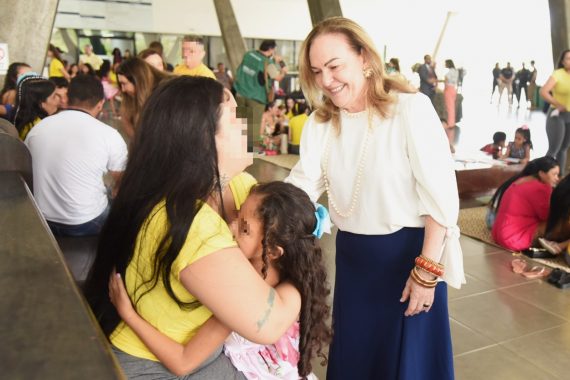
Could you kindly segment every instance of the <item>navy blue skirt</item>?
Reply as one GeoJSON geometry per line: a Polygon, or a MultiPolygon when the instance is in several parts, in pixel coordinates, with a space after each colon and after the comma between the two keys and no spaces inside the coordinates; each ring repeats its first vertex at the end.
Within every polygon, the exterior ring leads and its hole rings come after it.
{"type": "Polygon", "coordinates": [[[431,379],[446,380],[454,378],[450,328],[448,314],[446,283],[441,282],[436,288],[434,304],[429,312],[410,317],[403,316],[409,302],[401,303],[400,298],[416,257],[421,253],[424,235],[424,228],[404,228],[394,233],[386,235],[361,235],[339,231],[336,240],[336,275],[333,308],[333,341],[330,348],[327,380],[367,379],[398,380],[420,380],[431,379]]]}

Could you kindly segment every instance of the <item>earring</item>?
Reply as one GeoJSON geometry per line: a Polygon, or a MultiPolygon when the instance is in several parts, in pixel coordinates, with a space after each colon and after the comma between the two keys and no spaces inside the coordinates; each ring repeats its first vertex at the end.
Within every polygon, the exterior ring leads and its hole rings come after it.
{"type": "Polygon", "coordinates": [[[373,70],[370,68],[365,68],[367,69],[363,69],[363,76],[368,79],[369,78],[373,75],[373,70]]]}

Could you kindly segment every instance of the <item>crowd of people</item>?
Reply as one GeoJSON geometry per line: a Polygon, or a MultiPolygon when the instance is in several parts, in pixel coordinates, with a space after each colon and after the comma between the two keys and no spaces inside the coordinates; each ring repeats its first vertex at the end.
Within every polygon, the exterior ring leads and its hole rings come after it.
{"type": "MultiPolygon", "coordinates": [[[[459,288],[465,281],[457,224],[459,200],[452,156],[453,132],[460,117],[460,90],[465,72],[447,58],[445,77],[439,80],[429,54],[416,69],[420,79],[419,92],[401,73],[399,60],[393,57],[386,64],[363,28],[349,19],[335,16],[316,25],[300,47],[299,77],[304,97],[275,98],[275,86],[289,71],[273,40],[264,40],[258,48],[247,52],[233,76],[221,62],[214,71],[204,64],[205,41],[197,36],[184,36],[181,48],[183,62],[174,67],[165,62],[161,44],[155,41],[136,56],[127,57],[115,48],[112,61],[100,58],[88,44],[76,65],[65,62],[58,48],[49,45],[49,80],[35,73],[24,63],[11,63],[1,94],[0,115],[10,119],[33,156],[34,197],[55,236],[98,235],[97,256],[82,290],[127,377],[177,379],[315,379],[311,363],[316,357],[328,362],[327,379],[454,379],[453,361],[446,286],[459,288]],[[298,154],[300,159],[284,182],[259,183],[244,170],[251,165],[254,151],[268,155],[280,153],[298,154]],[[330,289],[319,240],[332,221],[338,227],[333,308],[326,304],[330,289]],[[108,101],[112,117],[119,118],[123,134],[98,119],[108,101]],[[315,202],[326,192],[331,212],[315,202]],[[238,106],[247,108],[247,123],[238,110],[238,106]]],[[[558,184],[570,139],[566,91],[570,60],[564,53],[559,66],[542,90],[551,105],[546,128],[553,142],[546,157],[530,161],[532,143],[529,128],[518,128],[511,143],[501,131],[484,150],[497,158],[518,159],[526,168],[498,189],[491,203],[493,239],[508,249],[521,250],[538,243],[556,254],[566,249],[570,240],[569,177],[558,184]]],[[[534,74],[515,74],[509,63],[493,83],[512,93],[512,84],[518,77],[517,91],[526,90],[534,74]]]]}

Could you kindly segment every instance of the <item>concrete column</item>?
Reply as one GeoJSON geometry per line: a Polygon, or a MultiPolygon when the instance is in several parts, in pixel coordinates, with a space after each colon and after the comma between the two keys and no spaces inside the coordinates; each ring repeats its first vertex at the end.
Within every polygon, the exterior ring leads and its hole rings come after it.
{"type": "Polygon", "coordinates": [[[569,44],[570,18],[570,0],[549,0],[549,5],[551,25],[552,50],[554,66],[556,67],[560,54],[564,50],[570,48],[569,44]]]}
{"type": "Polygon", "coordinates": [[[78,47],[78,40],[77,33],[72,29],[67,29],[63,28],[65,29],[60,29],[60,32],[67,49],[68,55],[74,58],[72,62],[79,62],[79,56],[81,53],[78,47]]]}
{"type": "Polygon", "coordinates": [[[337,16],[342,16],[342,11],[340,5],[339,0],[308,0],[308,4],[312,22],[313,26],[326,19],[327,18],[337,16]]]}
{"type": "Polygon", "coordinates": [[[230,0],[214,0],[218,21],[222,35],[223,40],[231,71],[235,74],[239,65],[242,61],[243,57],[247,50],[245,43],[240,31],[230,0]]]}
{"type": "MultiPolygon", "coordinates": [[[[2,12],[0,12],[0,42],[8,44],[10,62],[27,62],[35,72],[41,73],[43,69],[47,50],[53,27],[58,4],[58,0],[2,0],[2,12]]],[[[0,80],[3,84],[3,76],[0,80]]]]}

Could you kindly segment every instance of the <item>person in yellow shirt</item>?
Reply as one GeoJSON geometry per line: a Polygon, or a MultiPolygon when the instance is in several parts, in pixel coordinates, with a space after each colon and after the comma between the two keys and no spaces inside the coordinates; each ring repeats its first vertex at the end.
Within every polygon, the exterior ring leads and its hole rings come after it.
{"type": "Polygon", "coordinates": [[[173,73],[177,75],[202,76],[211,78],[215,80],[216,78],[215,74],[202,62],[205,55],[204,42],[202,37],[193,35],[183,37],[182,48],[182,53],[183,63],[176,66],[174,69],[173,73]]]}
{"type": "Polygon", "coordinates": [[[566,49],[561,53],[557,68],[552,74],[540,90],[540,95],[551,105],[547,115],[546,128],[546,132],[548,139],[549,147],[546,155],[556,158],[560,165],[560,177],[564,176],[567,166],[567,151],[570,146],[570,50],[566,49]]]}
{"type": "Polygon", "coordinates": [[[64,63],[63,65],[63,60],[59,51],[53,44],[49,44],[47,56],[51,61],[49,65],[49,77],[64,77],[68,81],[72,78],[65,68],[64,63]]]}
{"type": "MultiPolygon", "coordinates": [[[[256,343],[267,344],[277,341],[296,320],[301,308],[300,294],[292,284],[283,282],[274,288],[265,282],[238,248],[228,224],[237,220],[237,213],[256,180],[242,171],[254,161],[246,149],[245,122],[236,116],[237,105],[231,93],[216,81],[201,77],[179,76],[162,83],[147,99],[138,125],[137,138],[129,153],[129,161],[105,225],[100,235],[97,255],[84,288],[84,293],[103,331],[110,340],[115,354],[127,378],[137,377],[175,379],[149,349],[121,319],[109,298],[108,281],[114,270],[124,279],[128,295],[140,316],[160,332],[181,344],[188,342],[212,315],[231,330],[256,343]]],[[[229,379],[238,378],[239,373],[220,349],[194,374],[196,378],[229,379]]]]}
{"type": "Polygon", "coordinates": [[[92,45],[88,44],[84,46],[84,52],[85,54],[80,55],[79,65],[81,66],[87,64],[88,64],[94,69],[92,70],[98,71],[103,63],[103,59],[94,53],[92,45]]]}
{"type": "Polygon", "coordinates": [[[310,110],[304,102],[298,102],[297,105],[298,115],[292,117],[289,121],[289,139],[288,152],[291,154],[299,154],[299,149],[302,131],[309,114],[310,114],[310,110]]]}

